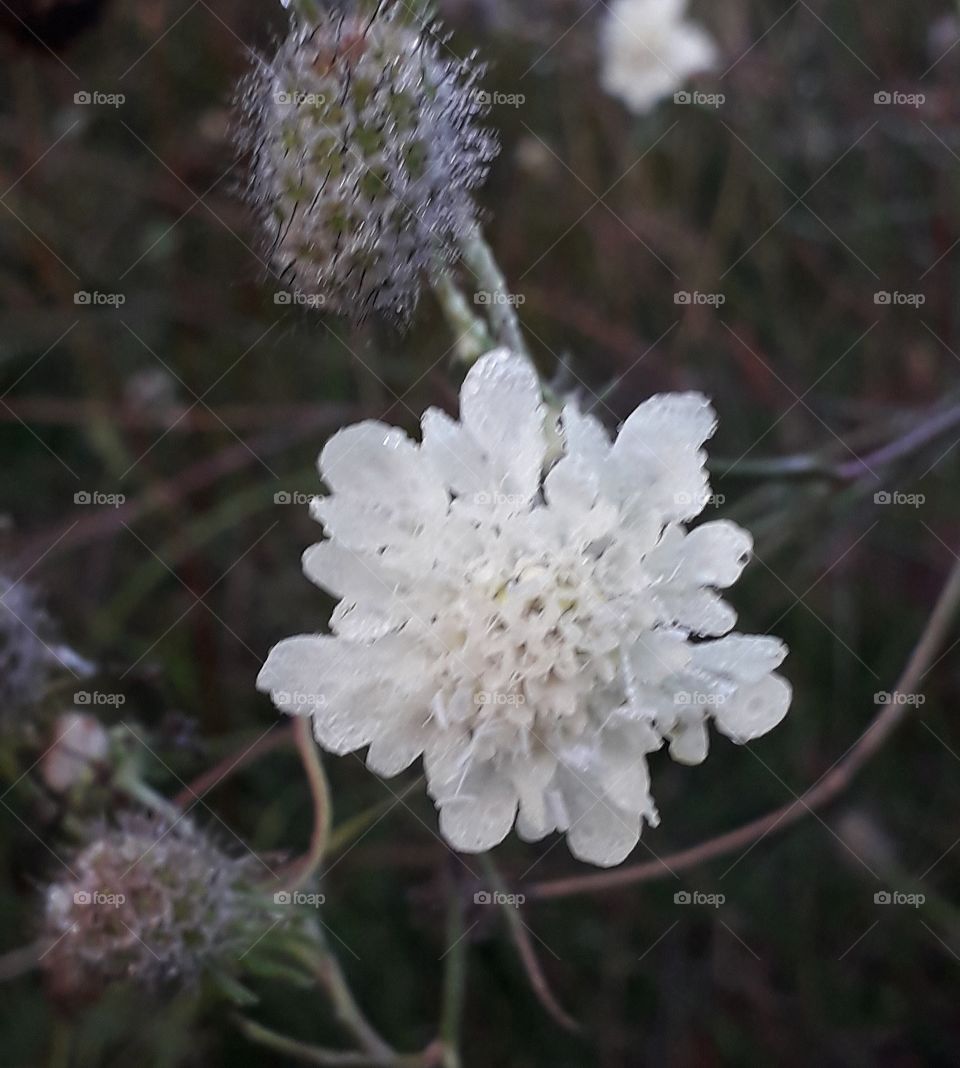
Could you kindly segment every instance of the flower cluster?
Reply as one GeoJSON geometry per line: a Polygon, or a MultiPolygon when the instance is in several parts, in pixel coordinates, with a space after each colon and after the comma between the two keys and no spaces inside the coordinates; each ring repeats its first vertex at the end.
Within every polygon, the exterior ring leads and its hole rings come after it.
{"type": "Polygon", "coordinates": [[[128,814],[113,828],[99,830],[69,864],[71,875],[47,887],[43,934],[51,945],[43,958],[44,969],[64,986],[98,985],[125,978],[152,989],[174,980],[190,980],[207,968],[230,965],[270,927],[263,903],[250,891],[258,870],[252,857],[236,859],[225,854],[186,818],[173,823],[162,819],[128,814]]]}
{"type": "Polygon", "coordinates": [[[317,740],[330,752],[347,753],[368,746],[367,765],[381,776],[397,775],[423,754],[429,790],[439,808],[441,833],[460,851],[483,851],[501,842],[514,825],[526,841],[561,830],[577,858],[603,866],[620,863],[637,844],[643,821],[657,823],[645,756],[667,742],[674,760],[695,764],[707,756],[709,720],[736,743],[753,739],[777,725],[789,708],[790,686],[774,672],[787,653],[780,640],[729,633],[737,616],[715,591],[735,584],[751,553],[751,536],[729,521],[712,521],[687,530],[710,496],[702,446],[715,430],[715,413],[699,393],[655,396],[632,413],[613,443],[598,420],[568,405],[557,429],[541,404],[539,378],[526,360],[502,349],[483,357],[468,374],[462,390],[460,423],[433,409],[424,414],[422,445],[386,425],[369,421],[338,432],[323,449],[319,468],[332,494],[313,503],[329,537],[304,554],[305,574],[340,600],[329,624],[333,634],[290,638],[273,649],[257,683],[285,711],[312,714],[317,740]]]}
{"type": "Polygon", "coordinates": [[[605,90],[620,99],[633,111],[640,114],[650,111],[659,101],[673,93],[691,75],[711,69],[717,61],[718,49],[709,34],[698,25],[686,19],[687,0],[616,0],[608,6],[601,28],[601,80],[605,90]]]}
{"type": "Polygon", "coordinates": [[[382,0],[371,13],[361,4],[294,19],[288,36],[271,61],[263,61],[241,89],[242,146],[253,158],[249,197],[266,235],[270,260],[282,284],[291,286],[304,301],[361,319],[372,309],[405,321],[416,307],[422,275],[455,259],[457,240],[476,224],[472,191],[484,180],[497,143],[479,124],[487,108],[476,84],[480,71],[472,62],[454,59],[436,27],[425,25],[402,0],[382,0]]]}

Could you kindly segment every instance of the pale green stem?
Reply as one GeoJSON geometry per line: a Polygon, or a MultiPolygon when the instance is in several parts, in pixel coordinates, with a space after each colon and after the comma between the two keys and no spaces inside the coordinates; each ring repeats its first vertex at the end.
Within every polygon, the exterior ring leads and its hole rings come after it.
{"type": "Polygon", "coordinates": [[[530,356],[522,331],[516,308],[516,301],[490,247],[478,227],[474,227],[461,241],[461,250],[464,263],[473,276],[477,286],[477,293],[483,295],[493,333],[498,343],[523,356],[530,356]]]}
{"type": "Polygon", "coordinates": [[[427,1062],[423,1056],[389,1054],[385,1056],[372,1056],[366,1053],[330,1050],[293,1039],[278,1033],[244,1017],[236,1016],[234,1021],[242,1034],[250,1041],[302,1063],[321,1066],[325,1068],[424,1068],[427,1062]]]}
{"type": "Polygon", "coordinates": [[[455,345],[458,361],[468,368],[487,352],[496,347],[483,319],[474,312],[464,295],[447,272],[437,271],[431,279],[434,291],[450,327],[457,339],[455,345]]]}
{"type": "Polygon", "coordinates": [[[444,959],[445,963],[441,1028],[442,1068],[461,1068],[459,1041],[466,981],[467,937],[463,927],[463,904],[457,886],[452,886],[448,896],[448,915],[446,932],[448,949],[444,959]]]}

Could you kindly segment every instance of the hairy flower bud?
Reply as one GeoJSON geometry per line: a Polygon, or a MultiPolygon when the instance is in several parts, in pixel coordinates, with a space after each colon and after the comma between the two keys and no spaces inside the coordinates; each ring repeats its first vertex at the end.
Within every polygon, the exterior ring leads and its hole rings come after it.
{"type": "Polygon", "coordinates": [[[174,823],[158,818],[127,814],[117,827],[99,830],[69,863],[70,875],[47,887],[43,933],[51,945],[42,959],[43,967],[55,980],[70,975],[75,985],[99,985],[118,980],[131,980],[150,989],[177,980],[190,980],[208,968],[228,968],[271,926],[266,901],[252,891],[259,868],[252,856],[238,859],[226,855],[185,817],[174,823]]]}
{"type": "Polygon", "coordinates": [[[293,19],[290,32],[272,60],[262,60],[241,88],[241,146],[252,158],[249,198],[265,232],[271,268],[303,301],[360,319],[373,309],[404,322],[416,307],[422,274],[454,259],[457,240],[476,220],[472,192],[484,179],[496,150],[494,139],[478,124],[487,107],[476,87],[478,67],[454,57],[434,27],[420,21],[405,3],[384,0],[371,12],[363,5],[293,19]]]}

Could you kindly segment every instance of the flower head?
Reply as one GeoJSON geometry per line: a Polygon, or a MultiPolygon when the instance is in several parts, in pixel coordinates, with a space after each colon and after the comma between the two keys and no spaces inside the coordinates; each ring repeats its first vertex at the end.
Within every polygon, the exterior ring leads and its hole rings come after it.
{"type": "Polygon", "coordinates": [[[711,69],[717,61],[717,46],[706,31],[686,18],[687,0],[614,0],[607,9],[601,28],[602,85],[607,92],[621,99],[632,111],[642,114],[648,112],[662,99],[670,95],[691,75],[711,69]]]}
{"type": "Polygon", "coordinates": [[[370,11],[362,4],[323,13],[315,20],[298,15],[273,61],[263,61],[241,89],[242,143],[253,158],[250,198],[264,230],[276,274],[309,302],[359,319],[373,309],[405,321],[416,306],[422,274],[452,260],[457,239],[476,223],[472,192],[485,178],[496,142],[478,123],[487,109],[475,84],[480,72],[471,62],[454,59],[435,28],[423,23],[403,0],[383,0],[370,11]]]}
{"type": "Polygon", "coordinates": [[[790,699],[790,686],[774,673],[787,652],[777,639],[729,634],[737,616],[716,592],[736,582],[751,553],[751,536],[729,521],[707,522],[688,532],[685,524],[702,512],[710,494],[701,446],[715,431],[714,412],[699,393],[655,396],[630,415],[613,444],[599,421],[568,405],[561,419],[562,457],[555,462],[537,375],[526,361],[502,349],[484,356],[470,371],[462,388],[460,423],[434,409],[424,414],[422,445],[382,423],[365,422],[336,433],[322,452],[319,470],[333,493],[313,504],[328,536],[303,557],[307,576],[341,600],[330,621],[332,635],[294,637],[274,647],[257,682],[285,712],[311,714],[320,745],[338,754],[369,746],[367,765],[381,776],[396,775],[423,754],[429,790],[440,810],[440,829],[452,846],[470,852],[486,850],[503,840],[513,826],[529,841],[559,829],[578,858],[603,866],[618,863],[636,846],[643,823],[659,819],[650,794],[646,755],[668,741],[672,757],[687,764],[704,760],[708,746],[707,721],[739,743],[763,734],[784,718],[790,699]]]}
{"type": "Polygon", "coordinates": [[[70,860],[70,875],[47,887],[43,930],[52,945],[43,958],[44,969],[56,977],[70,976],[74,985],[101,984],[126,978],[149,988],[198,976],[205,968],[232,964],[271,925],[260,921],[249,934],[249,924],[258,907],[251,891],[258,870],[252,857],[236,859],[225,854],[185,817],[174,823],[157,818],[127,814],[116,828],[102,829],[70,860]]]}

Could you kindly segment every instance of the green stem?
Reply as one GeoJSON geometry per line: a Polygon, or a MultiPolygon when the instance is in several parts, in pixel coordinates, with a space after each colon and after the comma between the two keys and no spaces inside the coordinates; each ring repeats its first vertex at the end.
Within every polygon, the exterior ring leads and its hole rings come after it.
{"type": "Polygon", "coordinates": [[[463,903],[458,889],[455,885],[450,888],[448,899],[448,910],[446,934],[448,947],[445,957],[445,965],[443,995],[443,1008],[441,1024],[442,1068],[462,1068],[459,1050],[459,1039],[466,982],[467,940],[463,925],[463,903]]]}
{"type": "Polygon", "coordinates": [[[487,352],[491,351],[496,345],[483,319],[476,314],[469,304],[465,296],[453,280],[449,273],[438,271],[431,277],[431,283],[439,303],[450,326],[456,337],[455,347],[458,361],[468,368],[487,352]]]}
{"type": "Polygon", "coordinates": [[[520,321],[516,311],[516,301],[490,247],[477,226],[462,239],[461,248],[464,263],[474,277],[479,292],[483,293],[493,333],[499,343],[519,355],[530,356],[522,331],[520,321]]]}

